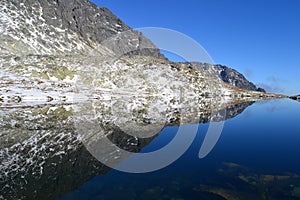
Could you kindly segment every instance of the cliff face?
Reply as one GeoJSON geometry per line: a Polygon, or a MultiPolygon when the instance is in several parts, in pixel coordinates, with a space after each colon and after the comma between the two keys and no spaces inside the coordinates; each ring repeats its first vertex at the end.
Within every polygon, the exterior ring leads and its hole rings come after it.
{"type": "Polygon", "coordinates": [[[54,55],[69,54],[85,54],[89,53],[95,55],[100,54],[105,55],[113,53],[121,54],[133,54],[163,58],[158,49],[154,46],[152,42],[143,36],[140,32],[134,31],[113,14],[107,8],[99,7],[86,0],[55,0],[51,1],[43,0],[3,0],[1,3],[0,14],[1,22],[0,26],[1,38],[1,54],[7,55],[50,54],[54,55]],[[112,37],[119,37],[119,43],[112,45],[112,37]],[[144,50],[143,46],[151,47],[145,49],[144,50]],[[108,49],[104,47],[109,45],[108,49]]]}

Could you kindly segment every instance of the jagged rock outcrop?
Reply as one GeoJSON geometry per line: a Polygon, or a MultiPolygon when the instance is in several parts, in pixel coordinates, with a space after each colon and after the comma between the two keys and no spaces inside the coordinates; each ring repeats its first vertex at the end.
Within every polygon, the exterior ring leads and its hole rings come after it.
{"type": "Polygon", "coordinates": [[[218,65],[215,65],[204,63],[195,62],[192,64],[218,77],[225,82],[234,86],[240,88],[248,90],[263,92],[267,92],[262,88],[258,88],[251,82],[246,79],[242,74],[235,70],[226,66],[217,64],[218,65]]]}

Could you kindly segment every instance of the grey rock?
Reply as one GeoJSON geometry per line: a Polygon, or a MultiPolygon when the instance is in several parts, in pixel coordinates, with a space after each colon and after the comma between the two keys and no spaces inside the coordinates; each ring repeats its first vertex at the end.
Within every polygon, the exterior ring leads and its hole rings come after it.
{"type": "Polygon", "coordinates": [[[0,26],[1,40],[5,39],[9,43],[1,41],[1,54],[14,54],[20,49],[24,49],[23,54],[47,54],[56,52],[61,53],[83,53],[89,46],[93,51],[98,50],[104,55],[103,48],[100,44],[106,44],[108,48],[119,56],[124,55],[139,55],[150,56],[158,58],[165,58],[151,41],[145,37],[140,32],[133,30],[107,9],[103,7],[99,7],[92,3],[86,0],[55,0],[51,1],[43,0],[2,0],[0,11],[1,22],[0,26]],[[18,46],[21,48],[11,48],[18,46]],[[24,48],[26,45],[31,47],[24,48]]]}
{"type": "Polygon", "coordinates": [[[164,58],[150,40],[143,36],[142,33],[133,30],[106,8],[97,6],[89,1],[81,0],[60,0],[52,1],[38,0],[44,9],[43,16],[47,23],[69,29],[77,33],[86,40],[97,41],[95,42],[101,43],[105,42],[106,44],[119,34],[127,35],[127,39],[121,36],[118,45],[110,46],[113,50],[119,54],[132,54],[150,56],[161,58],[164,58]],[[125,52],[123,48],[127,46],[130,42],[136,49],[131,47],[129,52],[127,48],[125,52]],[[152,48],[146,49],[140,48],[143,43],[152,48]]]}

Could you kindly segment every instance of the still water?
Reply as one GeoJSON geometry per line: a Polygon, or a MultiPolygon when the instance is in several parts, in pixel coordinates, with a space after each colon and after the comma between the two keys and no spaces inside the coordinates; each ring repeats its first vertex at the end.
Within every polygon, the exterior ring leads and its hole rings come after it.
{"type": "MultiPolygon", "coordinates": [[[[31,117],[18,124],[18,117],[14,117],[13,113],[18,112],[27,115],[25,111],[11,111],[2,118],[1,124],[2,128],[1,151],[1,199],[59,199],[63,200],[80,199],[156,199],[190,199],[233,200],[274,199],[283,200],[300,199],[300,120],[300,102],[282,98],[281,100],[261,101],[253,103],[242,103],[235,107],[231,106],[226,113],[235,113],[227,116],[222,133],[212,151],[205,158],[199,159],[199,152],[210,123],[200,123],[197,132],[196,136],[188,150],[178,159],[170,165],[157,171],[146,173],[127,173],[118,171],[105,166],[91,156],[79,142],[71,139],[72,126],[68,126],[68,110],[52,110],[56,114],[51,114],[51,108],[44,110],[48,118],[36,117],[30,112],[31,117]],[[32,119],[40,126],[30,128],[33,132],[23,131],[27,123],[32,123],[32,119]],[[5,125],[5,116],[14,119],[14,129],[10,128],[11,121],[5,125]],[[5,138],[11,130],[18,129],[13,138],[5,138]],[[27,150],[33,147],[45,149],[36,151],[27,150]],[[43,135],[33,142],[30,138],[37,138],[36,134],[43,135]],[[9,152],[14,145],[14,152],[20,151],[14,154],[9,152]],[[17,161],[9,163],[8,158],[13,158],[17,161]],[[17,141],[28,141],[20,146],[17,141]],[[47,125],[39,125],[46,122],[42,120],[47,120],[47,125]],[[21,160],[27,155],[28,159],[21,160]],[[56,136],[45,136],[51,134],[56,136]],[[51,121],[56,121],[52,125],[51,121]]],[[[124,149],[128,149],[132,152],[151,152],[162,148],[173,140],[179,128],[175,125],[171,125],[162,128],[158,135],[138,141],[138,144],[128,147],[128,141],[135,142],[129,135],[123,143],[117,130],[110,139],[124,149]]],[[[117,166],[125,161],[128,157],[118,161],[117,166]]],[[[184,126],[195,126],[195,124],[188,124],[184,126]]]]}
{"type": "MultiPolygon", "coordinates": [[[[129,174],[112,170],[104,175],[95,177],[76,190],[61,198],[66,200],[71,199],[230,199],[300,199],[300,128],[299,124],[300,114],[300,104],[290,100],[274,100],[254,103],[239,115],[226,121],[222,134],[217,144],[210,154],[204,159],[198,159],[198,153],[209,124],[200,125],[196,138],[189,150],[178,160],[166,168],[155,172],[143,174],[129,174]]],[[[152,151],[172,140],[179,127],[167,127],[148,145],[141,151],[152,151]]]]}

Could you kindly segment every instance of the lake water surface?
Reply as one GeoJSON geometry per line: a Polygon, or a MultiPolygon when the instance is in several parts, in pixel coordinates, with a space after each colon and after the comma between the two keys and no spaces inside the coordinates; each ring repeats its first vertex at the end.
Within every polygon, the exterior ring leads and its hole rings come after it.
{"type": "MultiPolygon", "coordinates": [[[[142,174],[132,174],[111,170],[105,174],[93,178],[77,189],[61,198],[65,200],[70,199],[226,199],[230,200],[239,199],[300,199],[300,123],[300,103],[290,100],[274,100],[257,102],[247,108],[239,115],[226,121],[221,137],[211,153],[203,159],[198,159],[198,153],[209,124],[201,124],[193,144],[183,156],[171,165],[159,171],[142,174]]],[[[166,127],[161,132],[158,137],[142,149],[143,152],[152,151],[171,141],[179,127],[166,127]]]]}
{"type": "MultiPolygon", "coordinates": [[[[47,113],[47,118],[37,117],[31,109],[29,114],[25,107],[21,110],[2,110],[1,121],[2,130],[1,141],[1,188],[0,199],[59,199],[63,200],[80,199],[135,199],[139,200],[148,199],[178,199],[191,199],[232,200],[275,199],[282,200],[300,199],[300,111],[300,103],[289,99],[262,101],[244,104],[240,107],[230,108],[234,114],[228,116],[221,135],[211,152],[205,158],[199,159],[199,152],[210,123],[199,123],[197,134],[192,144],[180,158],[170,165],[157,171],[146,173],[127,173],[118,171],[105,166],[90,155],[82,145],[69,134],[73,129],[69,120],[68,109],[37,108],[40,113],[47,113]],[[13,132],[13,136],[7,137],[13,132]]],[[[141,153],[152,152],[164,147],[175,137],[179,127],[174,125],[164,127],[158,135],[138,142],[128,135],[124,143],[116,129],[110,139],[124,149],[141,153]],[[127,146],[129,140],[131,145],[127,146]]],[[[121,164],[128,158],[124,158],[116,164],[121,164]]],[[[196,126],[194,124],[184,126],[196,126]]]]}

